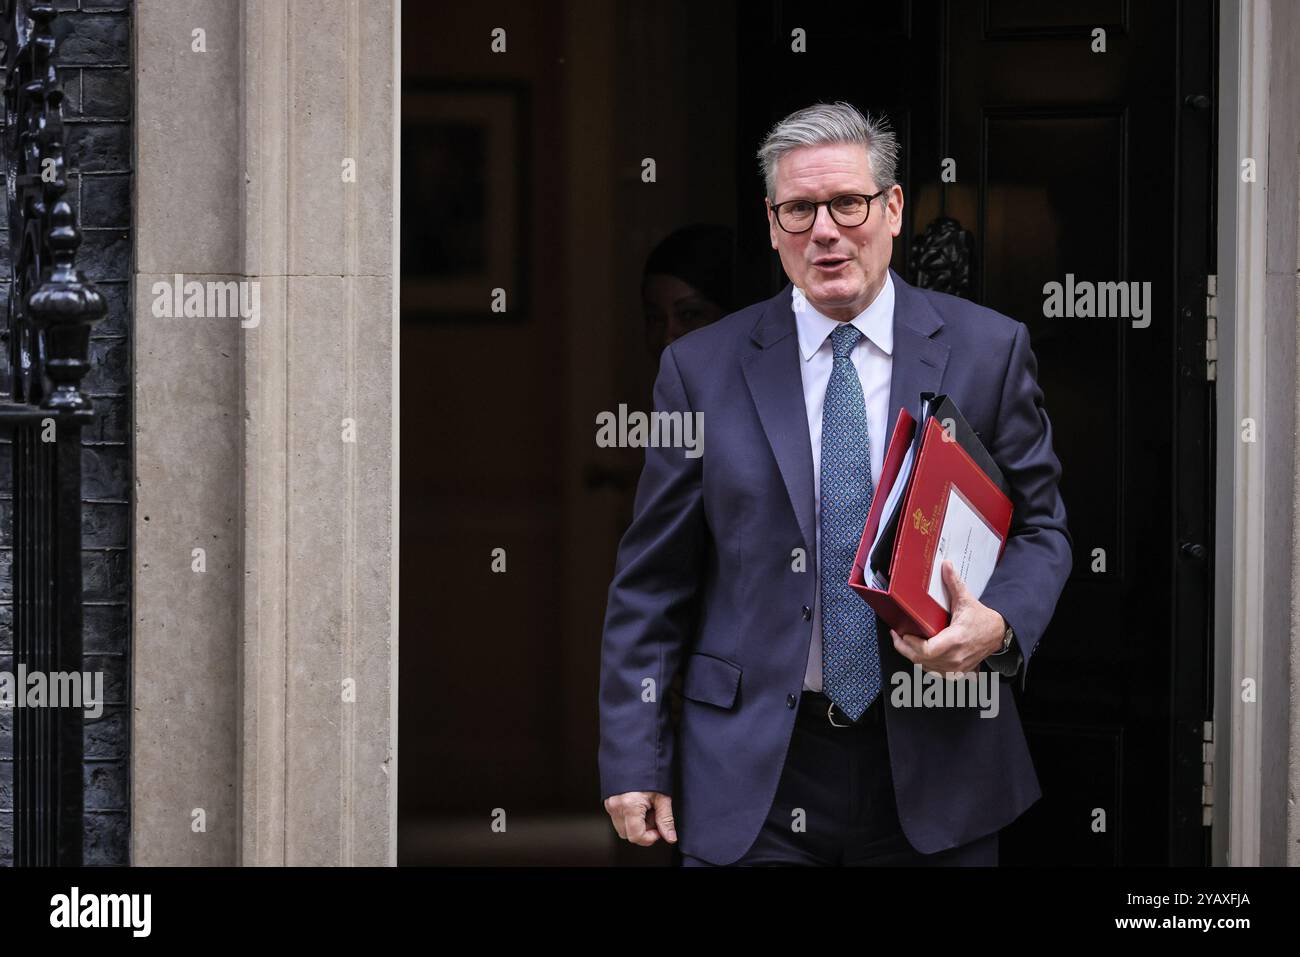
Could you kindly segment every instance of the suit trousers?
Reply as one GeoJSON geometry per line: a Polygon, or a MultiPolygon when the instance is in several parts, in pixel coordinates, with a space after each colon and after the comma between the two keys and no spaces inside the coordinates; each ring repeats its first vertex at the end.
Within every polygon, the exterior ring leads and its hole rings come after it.
{"type": "MultiPolygon", "coordinates": [[[[898,816],[884,722],[884,693],[851,727],[836,727],[829,721],[824,707],[808,706],[827,699],[805,692],[773,802],[754,843],[733,866],[997,866],[998,832],[934,854],[922,854],[912,847],[903,833],[898,816]]],[[[711,866],[707,861],[682,853],[680,866],[711,866]]]]}

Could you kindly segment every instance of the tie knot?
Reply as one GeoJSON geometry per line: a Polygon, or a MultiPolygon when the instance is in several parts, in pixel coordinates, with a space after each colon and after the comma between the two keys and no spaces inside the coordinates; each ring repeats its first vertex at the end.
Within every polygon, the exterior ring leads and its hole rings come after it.
{"type": "Polygon", "coordinates": [[[849,357],[852,349],[862,334],[856,327],[849,323],[843,323],[831,333],[831,338],[834,358],[845,358],[849,357]]]}

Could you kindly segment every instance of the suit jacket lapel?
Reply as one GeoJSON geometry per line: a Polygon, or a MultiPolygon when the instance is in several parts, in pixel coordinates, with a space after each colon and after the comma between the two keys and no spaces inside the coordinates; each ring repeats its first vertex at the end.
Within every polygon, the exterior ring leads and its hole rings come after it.
{"type": "MultiPolygon", "coordinates": [[[[761,422],[779,468],[809,554],[815,555],[815,510],[812,457],[792,300],[793,285],[789,282],[778,295],[769,300],[750,334],[758,349],[746,356],[741,365],[761,422]]],[[[895,289],[890,399],[887,427],[891,431],[904,401],[915,418],[921,391],[939,391],[950,349],[932,338],[944,322],[921,294],[890,269],[895,289]]],[[[870,441],[888,443],[890,436],[872,436],[870,441]]]]}
{"type": "Polygon", "coordinates": [[[793,286],[788,282],[782,292],[768,302],[750,335],[760,349],[749,353],[743,361],[743,371],[765,433],[776,459],[809,554],[815,558],[815,537],[812,457],[794,315],[791,307],[793,286]]]}
{"type": "MultiPolygon", "coordinates": [[[[905,405],[914,419],[919,415],[920,392],[939,392],[949,353],[948,346],[932,338],[943,325],[943,320],[921,293],[905,282],[890,268],[895,290],[893,330],[894,336],[889,407],[887,426],[891,433],[901,408],[905,405]]],[[[879,438],[887,445],[890,436],[879,438]]]]}

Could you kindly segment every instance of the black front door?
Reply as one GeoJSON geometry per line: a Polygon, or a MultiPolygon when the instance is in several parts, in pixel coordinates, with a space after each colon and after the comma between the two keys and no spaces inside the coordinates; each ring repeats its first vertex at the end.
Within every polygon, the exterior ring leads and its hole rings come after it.
{"type": "MultiPolygon", "coordinates": [[[[1208,829],[1202,824],[1202,722],[1209,717],[1213,385],[1206,372],[1206,276],[1212,272],[1216,6],[1211,2],[1087,0],[1058,3],[900,1],[817,9],[777,2],[742,18],[738,50],[742,88],[739,142],[757,144],[772,121],[812,101],[843,98],[891,117],[902,138],[905,221],[893,264],[911,280],[912,241],[940,216],[954,219],[973,239],[968,297],[1027,323],[1064,476],[1061,485],[1074,541],[1075,567],[1018,701],[1045,796],[1002,835],[1002,864],[1208,864],[1208,829]],[[801,29],[807,53],[794,52],[801,29]]],[[[738,228],[746,302],[771,295],[785,279],[766,245],[759,178],[747,156],[739,171],[738,228]]]]}

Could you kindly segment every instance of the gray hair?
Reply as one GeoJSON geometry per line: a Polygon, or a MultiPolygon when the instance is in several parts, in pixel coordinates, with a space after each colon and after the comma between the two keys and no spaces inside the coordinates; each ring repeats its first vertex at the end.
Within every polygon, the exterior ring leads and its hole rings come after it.
{"type": "Polygon", "coordinates": [[[763,173],[768,199],[775,202],[776,162],[786,154],[801,147],[841,143],[862,145],[867,151],[870,172],[878,189],[887,189],[895,185],[899,149],[897,137],[883,115],[877,118],[862,114],[856,107],[846,101],[838,101],[833,104],[818,103],[795,112],[776,123],[766,136],[757,154],[763,173]]]}

